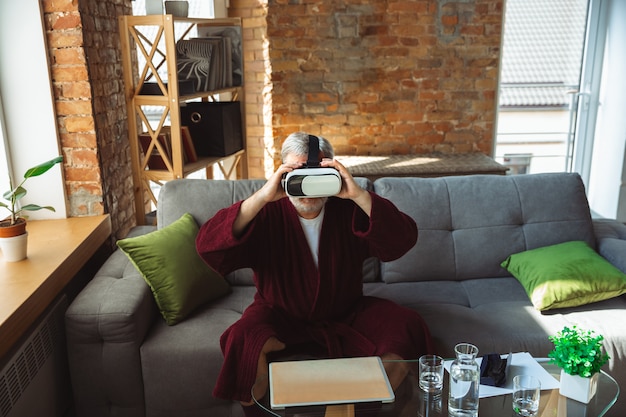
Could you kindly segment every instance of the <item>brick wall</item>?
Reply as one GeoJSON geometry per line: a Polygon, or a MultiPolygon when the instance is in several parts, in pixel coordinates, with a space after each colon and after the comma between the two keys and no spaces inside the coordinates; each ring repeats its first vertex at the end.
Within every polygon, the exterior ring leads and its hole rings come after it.
{"type": "MultiPolygon", "coordinates": [[[[246,34],[248,121],[248,152],[257,159],[267,154],[277,166],[280,146],[286,135],[298,129],[325,136],[333,142],[339,154],[382,154],[483,152],[491,155],[493,145],[503,0],[423,0],[381,1],[359,0],[334,2],[309,0],[259,2],[251,0],[231,0],[231,13],[243,17],[246,34]],[[262,61],[269,56],[269,64],[262,61]]],[[[260,163],[250,160],[250,176],[262,174],[260,163]]]]}
{"type": "MultiPolygon", "coordinates": [[[[493,145],[503,0],[349,0],[335,2],[316,0],[231,0],[229,14],[243,17],[246,91],[247,151],[250,177],[262,178],[272,172],[279,162],[279,151],[283,138],[292,131],[305,130],[325,136],[335,144],[339,154],[381,154],[481,152],[491,154],[493,145]]],[[[126,109],[123,94],[117,16],[131,13],[131,0],[43,0],[61,143],[65,157],[64,169],[71,215],[111,214],[114,237],[122,237],[134,223],[126,109]]]]}
{"type": "Polygon", "coordinates": [[[133,188],[129,152],[126,109],[124,97],[117,19],[118,15],[131,13],[131,0],[43,0],[44,22],[46,29],[58,127],[64,158],[64,175],[69,204],[69,216],[78,216],[110,213],[114,237],[123,237],[134,224],[133,188]]]}

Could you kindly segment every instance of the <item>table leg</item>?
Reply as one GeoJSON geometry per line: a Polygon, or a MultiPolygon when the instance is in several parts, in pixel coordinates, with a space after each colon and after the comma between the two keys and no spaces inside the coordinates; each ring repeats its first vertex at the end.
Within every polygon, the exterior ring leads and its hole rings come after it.
{"type": "Polygon", "coordinates": [[[340,405],[330,405],[326,407],[325,417],[354,417],[354,404],[344,404],[340,405]]]}

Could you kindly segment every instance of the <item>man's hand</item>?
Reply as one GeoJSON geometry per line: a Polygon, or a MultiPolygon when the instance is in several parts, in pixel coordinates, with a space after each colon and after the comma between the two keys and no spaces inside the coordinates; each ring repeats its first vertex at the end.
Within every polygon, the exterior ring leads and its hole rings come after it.
{"type": "Polygon", "coordinates": [[[328,159],[326,158],[321,161],[320,165],[323,167],[331,167],[336,169],[339,173],[342,179],[342,186],[340,191],[336,197],[353,200],[368,216],[371,214],[371,196],[368,191],[365,190],[356,184],[354,179],[347,169],[338,161],[334,159],[328,159]]]}
{"type": "Polygon", "coordinates": [[[261,188],[242,203],[241,207],[233,226],[233,234],[238,237],[241,236],[246,228],[254,218],[266,204],[284,198],[286,195],[281,182],[284,175],[301,166],[298,164],[283,164],[278,168],[261,188]]]}
{"type": "Polygon", "coordinates": [[[270,202],[276,201],[287,196],[282,184],[282,180],[285,175],[286,174],[301,166],[296,164],[282,164],[272,175],[264,185],[264,186],[254,194],[263,201],[264,205],[270,202]]]}

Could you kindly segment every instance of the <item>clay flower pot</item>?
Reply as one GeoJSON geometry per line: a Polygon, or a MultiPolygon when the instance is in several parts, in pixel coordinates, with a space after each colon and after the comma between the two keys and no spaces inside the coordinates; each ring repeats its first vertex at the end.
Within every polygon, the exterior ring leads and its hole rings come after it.
{"type": "Polygon", "coordinates": [[[10,223],[10,219],[7,219],[0,221],[0,238],[5,238],[18,236],[22,234],[26,233],[26,220],[23,218],[18,218],[13,226],[10,223]]]}
{"type": "Polygon", "coordinates": [[[24,217],[21,213],[25,211],[49,210],[55,212],[54,208],[50,206],[40,206],[36,204],[30,204],[20,205],[19,202],[27,193],[24,184],[29,178],[39,176],[46,172],[63,160],[63,156],[59,156],[50,160],[37,165],[29,169],[25,172],[22,180],[15,187],[10,178],[9,182],[10,189],[1,195],[6,202],[0,201],[0,208],[8,210],[11,215],[7,218],[0,221],[0,248],[3,253],[3,259],[6,261],[18,261],[24,259],[26,256],[27,234],[26,229],[26,221],[24,217]],[[14,224],[11,224],[13,219],[14,224]]]}

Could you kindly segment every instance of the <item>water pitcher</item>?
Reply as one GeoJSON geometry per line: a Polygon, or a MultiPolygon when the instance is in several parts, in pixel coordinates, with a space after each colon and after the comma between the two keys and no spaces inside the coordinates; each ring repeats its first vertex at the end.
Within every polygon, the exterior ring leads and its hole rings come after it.
{"type": "Polygon", "coordinates": [[[472,344],[466,343],[459,343],[455,347],[456,358],[451,365],[450,374],[448,408],[450,416],[469,417],[478,417],[479,396],[480,368],[475,359],[478,353],[478,348],[472,344]]]}

